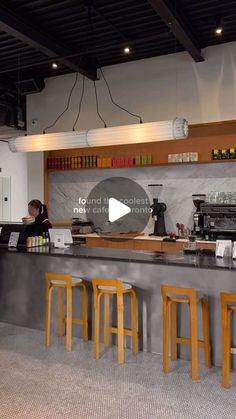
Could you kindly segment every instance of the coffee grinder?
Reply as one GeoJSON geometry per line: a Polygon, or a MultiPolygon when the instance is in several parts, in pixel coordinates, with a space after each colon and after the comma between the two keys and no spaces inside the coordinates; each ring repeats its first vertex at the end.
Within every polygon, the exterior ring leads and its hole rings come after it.
{"type": "Polygon", "coordinates": [[[153,203],[150,208],[152,209],[152,216],[154,220],[154,232],[150,234],[150,236],[154,235],[155,236],[165,236],[167,235],[165,225],[164,212],[165,212],[167,208],[166,204],[158,201],[158,198],[156,198],[159,194],[163,186],[162,184],[150,184],[149,183],[148,188],[153,198],[153,203]]]}
{"type": "Polygon", "coordinates": [[[201,204],[205,202],[206,200],[206,195],[204,194],[193,194],[192,197],[194,205],[196,209],[195,213],[193,215],[193,229],[195,234],[199,237],[201,237],[201,230],[203,226],[203,215],[201,212],[201,204]]]}

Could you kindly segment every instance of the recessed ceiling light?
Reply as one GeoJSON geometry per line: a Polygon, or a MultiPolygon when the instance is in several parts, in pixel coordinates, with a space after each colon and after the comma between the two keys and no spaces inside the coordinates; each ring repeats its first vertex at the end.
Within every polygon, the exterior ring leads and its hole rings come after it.
{"type": "Polygon", "coordinates": [[[55,69],[59,68],[58,67],[58,64],[55,62],[52,63],[52,68],[55,69]]]}
{"type": "Polygon", "coordinates": [[[223,30],[222,27],[220,27],[215,30],[215,31],[217,35],[222,35],[223,30]]]}
{"type": "Polygon", "coordinates": [[[130,48],[129,47],[125,47],[124,49],[124,53],[127,54],[131,53],[130,52],[130,48]]]}
{"type": "Polygon", "coordinates": [[[220,36],[221,34],[222,36],[223,30],[223,18],[221,16],[217,16],[215,19],[215,33],[220,36]]]}

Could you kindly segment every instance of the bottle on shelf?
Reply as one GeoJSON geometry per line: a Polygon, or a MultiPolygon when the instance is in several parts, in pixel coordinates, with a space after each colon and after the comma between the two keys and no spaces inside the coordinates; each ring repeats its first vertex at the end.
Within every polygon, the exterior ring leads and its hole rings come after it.
{"type": "Polygon", "coordinates": [[[221,151],[221,158],[224,159],[228,159],[229,158],[228,151],[229,150],[223,149],[221,151]]]}
{"type": "Polygon", "coordinates": [[[147,156],[145,155],[141,155],[141,165],[147,165],[147,156]]]}
{"type": "Polygon", "coordinates": [[[150,165],[152,164],[152,155],[147,155],[147,164],[150,165]]]}
{"type": "Polygon", "coordinates": [[[102,160],[101,166],[102,168],[106,168],[107,166],[107,159],[103,157],[101,160],[102,160]]]}
{"type": "Polygon", "coordinates": [[[107,158],[107,167],[110,168],[112,167],[112,159],[111,158],[107,158]]]}
{"type": "Polygon", "coordinates": [[[128,166],[133,166],[134,160],[133,158],[128,158],[128,166]]]}
{"type": "Polygon", "coordinates": [[[93,161],[92,167],[95,168],[97,167],[97,156],[93,156],[92,159],[92,163],[93,161]]]}
{"type": "Polygon", "coordinates": [[[124,164],[125,160],[122,156],[120,159],[120,167],[124,167],[124,164]]]}
{"type": "Polygon", "coordinates": [[[135,165],[137,166],[141,164],[141,156],[136,156],[135,159],[135,165]]]}
{"type": "Polygon", "coordinates": [[[215,160],[220,160],[221,158],[221,150],[219,149],[213,149],[212,152],[212,159],[215,160]]]}
{"type": "Polygon", "coordinates": [[[229,158],[231,159],[235,159],[236,157],[236,151],[234,147],[231,147],[228,151],[229,158]]]}

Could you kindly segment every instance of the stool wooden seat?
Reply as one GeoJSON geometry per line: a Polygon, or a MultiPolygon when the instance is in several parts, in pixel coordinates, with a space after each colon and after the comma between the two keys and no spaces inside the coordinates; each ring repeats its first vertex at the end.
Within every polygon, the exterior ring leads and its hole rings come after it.
{"type": "Polygon", "coordinates": [[[63,337],[63,330],[64,322],[66,325],[66,349],[69,353],[71,351],[72,329],[72,324],[83,325],[83,335],[84,341],[88,342],[88,333],[87,310],[87,296],[86,287],[84,283],[81,278],[74,277],[70,276],[72,275],[62,274],[47,273],[45,274],[46,286],[46,326],[45,345],[48,346],[50,345],[50,336],[51,314],[51,304],[52,292],[54,288],[58,288],[58,337],[63,337]],[[82,320],[78,319],[72,318],[72,289],[75,287],[80,287],[82,292],[82,320]],[[63,292],[66,288],[66,317],[64,317],[63,308],[63,292]]]}
{"type": "Polygon", "coordinates": [[[198,359],[198,349],[199,347],[204,349],[205,361],[205,366],[210,369],[211,365],[211,354],[209,330],[209,319],[208,300],[202,293],[198,293],[194,288],[183,288],[166,285],[162,285],[161,288],[163,303],[163,372],[168,374],[169,368],[169,305],[171,312],[171,360],[177,360],[177,344],[184,344],[191,345],[191,375],[193,380],[198,380],[199,376],[198,359]],[[177,303],[188,304],[190,311],[190,338],[177,337],[177,303]],[[197,304],[201,302],[202,310],[203,336],[203,340],[198,340],[197,309],[197,304]]]}
{"type": "Polygon", "coordinates": [[[236,309],[236,294],[222,292],[220,295],[221,302],[222,324],[222,383],[223,387],[228,388],[230,387],[230,380],[231,358],[231,315],[236,309]]]}
{"type": "Polygon", "coordinates": [[[104,345],[107,349],[110,345],[110,334],[115,333],[118,337],[118,364],[124,364],[124,335],[131,336],[132,338],[132,347],[133,353],[138,353],[138,342],[137,319],[137,303],[136,294],[131,285],[116,279],[112,280],[101,279],[93,278],[92,281],[94,293],[94,317],[95,321],[94,334],[94,353],[95,359],[99,359],[100,350],[99,348],[100,344],[99,340],[100,332],[100,301],[103,294],[104,298],[104,345]],[[131,298],[131,329],[124,329],[124,305],[123,298],[124,294],[129,294],[131,298]],[[109,318],[110,310],[110,295],[116,295],[117,299],[117,327],[110,327],[110,322],[109,318]]]}

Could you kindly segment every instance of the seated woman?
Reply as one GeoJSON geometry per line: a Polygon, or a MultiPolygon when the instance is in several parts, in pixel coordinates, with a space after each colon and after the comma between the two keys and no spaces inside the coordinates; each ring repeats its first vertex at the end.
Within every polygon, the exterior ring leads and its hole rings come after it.
{"type": "Polygon", "coordinates": [[[48,213],[46,205],[41,202],[40,200],[34,199],[29,202],[28,207],[28,211],[29,215],[34,217],[35,219],[35,225],[37,229],[38,234],[41,234],[49,231],[47,230],[53,227],[48,219],[48,213]]]}

